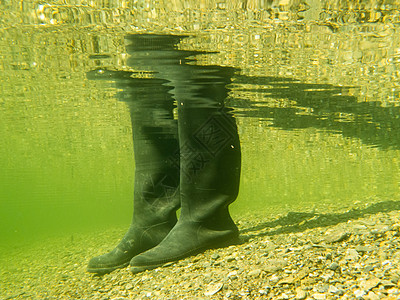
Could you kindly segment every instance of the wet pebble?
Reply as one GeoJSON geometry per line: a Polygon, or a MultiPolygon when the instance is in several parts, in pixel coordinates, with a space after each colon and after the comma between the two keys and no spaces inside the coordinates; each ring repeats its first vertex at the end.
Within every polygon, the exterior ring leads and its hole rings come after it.
{"type": "Polygon", "coordinates": [[[329,244],[333,243],[337,243],[346,240],[348,237],[349,239],[350,234],[349,232],[343,231],[339,229],[340,230],[333,230],[328,232],[322,237],[322,241],[323,241],[329,244]]]}
{"type": "Polygon", "coordinates": [[[215,253],[211,255],[211,259],[216,260],[221,257],[220,256],[218,253],[215,253]]]}
{"type": "Polygon", "coordinates": [[[307,292],[305,291],[300,287],[298,287],[297,289],[296,287],[296,292],[295,299],[298,300],[302,300],[307,298],[307,292]]]}
{"type": "Polygon", "coordinates": [[[232,262],[236,260],[237,259],[233,256],[228,256],[228,258],[227,256],[225,260],[228,262],[232,262]]]}
{"type": "Polygon", "coordinates": [[[330,264],[327,268],[334,271],[338,269],[339,268],[339,264],[335,262],[334,262],[330,264]]]}
{"type": "MultiPolygon", "coordinates": [[[[203,299],[210,297],[225,299],[351,299],[370,300],[383,299],[400,299],[399,284],[400,270],[397,266],[400,256],[400,237],[393,234],[400,231],[400,211],[366,216],[355,221],[336,224],[326,229],[312,228],[299,232],[279,233],[271,236],[255,235],[242,245],[236,245],[216,250],[209,250],[201,254],[161,268],[134,275],[127,269],[122,269],[101,277],[94,277],[84,271],[87,261],[96,247],[96,241],[92,242],[87,253],[82,252],[82,246],[77,242],[89,240],[84,238],[75,237],[74,244],[79,255],[75,255],[74,249],[69,249],[66,263],[58,265],[48,260],[46,268],[38,264],[36,272],[46,279],[46,286],[29,274],[35,270],[34,260],[29,260],[30,270],[23,266],[14,267],[18,272],[1,269],[2,276],[11,276],[17,273],[21,278],[19,291],[30,288],[26,298],[39,299],[45,290],[48,299],[57,299],[64,294],[75,299],[112,299],[116,300],[135,299],[181,299],[183,295],[189,299],[203,299]]],[[[257,219],[242,220],[241,226],[256,227],[257,219]]],[[[39,257],[44,254],[41,248],[35,255],[39,257]]],[[[13,287],[19,288],[17,282],[13,287]]],[[[114,231],[110,236],[116,236],[114,231]]]]}
{"type": "Polygon", "coordinates": [[[259,277],[261,273],[261,269],[255,269],[250,271],[246,274],[250,277],[259,277]]]}
{"type": "Polygon", "coordinates": [[[312,296],[313,299],[318,300],[325,300],[327,296],[325,295],[327,294],[321,293],[313,293],[312,296]]]}
{"type": "Polygon", "coordinates": [[[368,291],[377,286],[380,284],[381,280],[377,278],[372,278],[367,280],[363,280],[360,282],[360,286],[363,290],[368,291]]]}
{"type": "Polygon", "coordinates": [[[223,285],[223,283],[217,283],[215,284],[211,284],[209,285],[204,293],[205,296],[211,296],[217,293],[222,289],[223,285]]]}
{"type": "Polygon", "coordinates": [[[347,260],[357,260],[361,257],[360,256],[357,251],[358,250],[352,249],[347,249],[346,253],[344,258],[347,260]]]}

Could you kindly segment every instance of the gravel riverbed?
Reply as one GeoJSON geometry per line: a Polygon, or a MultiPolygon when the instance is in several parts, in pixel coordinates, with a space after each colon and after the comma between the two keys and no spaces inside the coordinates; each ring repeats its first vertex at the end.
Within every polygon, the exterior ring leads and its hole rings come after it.
{"type": "Polygon", "coordinates": [[[123,233],[122,229],[113,229],[96,236],[82,233],[69,237],[55,239],[39,245],[2,250],[0,257],[1,271],[0,299],[111,299],[115,300],[132,299],[357,299],[400,299],[400,202],[388,201],[335,212],[290,212],[281,216],[263,219],[259,216],[244,216],[238,220],[242,243],[221,249],[214,249],[161,268],[133,275],[126,268],[100,277],[85,272],[87,261],[93,256],[109,251],[123,233]]]}

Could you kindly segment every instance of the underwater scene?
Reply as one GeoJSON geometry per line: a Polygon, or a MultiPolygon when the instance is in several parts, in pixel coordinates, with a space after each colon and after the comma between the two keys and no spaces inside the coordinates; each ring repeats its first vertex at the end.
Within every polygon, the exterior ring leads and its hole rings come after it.
{"type": "Polygon", "coordinates": [[[400,0],[341,1],[337,0],[172,0],[168,1],[130,0],[0,0],[0,299],[400,299],[400,0]]]}

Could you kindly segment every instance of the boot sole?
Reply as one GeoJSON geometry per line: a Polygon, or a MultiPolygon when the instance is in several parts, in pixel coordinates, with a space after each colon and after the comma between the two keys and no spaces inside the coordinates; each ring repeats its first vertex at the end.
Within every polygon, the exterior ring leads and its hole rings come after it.
{"type": "Polygon", "coordinates": [[[94,273],[101,276],[112,272],[115,270],[124,268],[128,266],[129,265],[129,261],[120,265],[111,267],[97,268],[87,268],[87,272],[92,273],[94,273]]]}
{"type": "Polygon", "coordinates": [[[172,265],[176,262],[182,259],[199,254],[207,250],[222,248],[237,244],[240,244],[240,239],[238,236],[231,239],[218,243],[213,243],[203,247],[191,250],[177,257],[172,258],[163,262],[158,263],[150,265],[138,266],[131,266],[130,269],[131,273],[135,274],[154,269],[161,267],[167,267],[172,265]]]}

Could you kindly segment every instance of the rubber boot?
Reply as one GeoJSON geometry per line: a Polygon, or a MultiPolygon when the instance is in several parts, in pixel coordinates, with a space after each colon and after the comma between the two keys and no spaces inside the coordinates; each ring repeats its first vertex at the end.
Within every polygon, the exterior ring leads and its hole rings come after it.
{"type": "Polygon", "coordinates": [[[132,222],[128,231],[119,243],[111,252],[92,258],[88,263],[87,271],[101,275],[127,266],[132,257],[157,245],[162,241],[177,222],[176,211],[180,207],[179,192],[179,156],[174,155],[179,152],[177,120],[173,119],[173,100],[168,92],[172,89],[165,85],[165,80],[150,78],[132,78],[132,72],[110,71],[102,70],[98,76],[114,80],[121,91],[118,96],[120,100],[125,101],[129,105],[131,114],[135,163],[134,206],[132,222]]]}
{"type": "MultiPolygon", "coordinates": [[[[171,91],[178,104],[178,118],[180,149],[180,190],[181,212],[178,222],[162,242],[155,247],[134,257],[130,263],[130,268],[133,273],[149,270],[203,251],[207,249],[229,245],[237,241],[238,235],[238,230],[229,213],[228,207],[237,197],[239,186],[241,155],[238,135],[235,121],[229,109],[224,107],[224,101],[228,93],[226,85],[230,83],[234,69],[215,66],[199,66],[187,63],[186,52],[177,50],[171,54],[168,68],[157,67],[155,75],[159,78],[165,79],[172,83],[175,89],[171,91]],[[173,63],[172,57],[177,58],[173,63]]],[[[156,57],[156,49],[152,54],[156,57]]]]}

